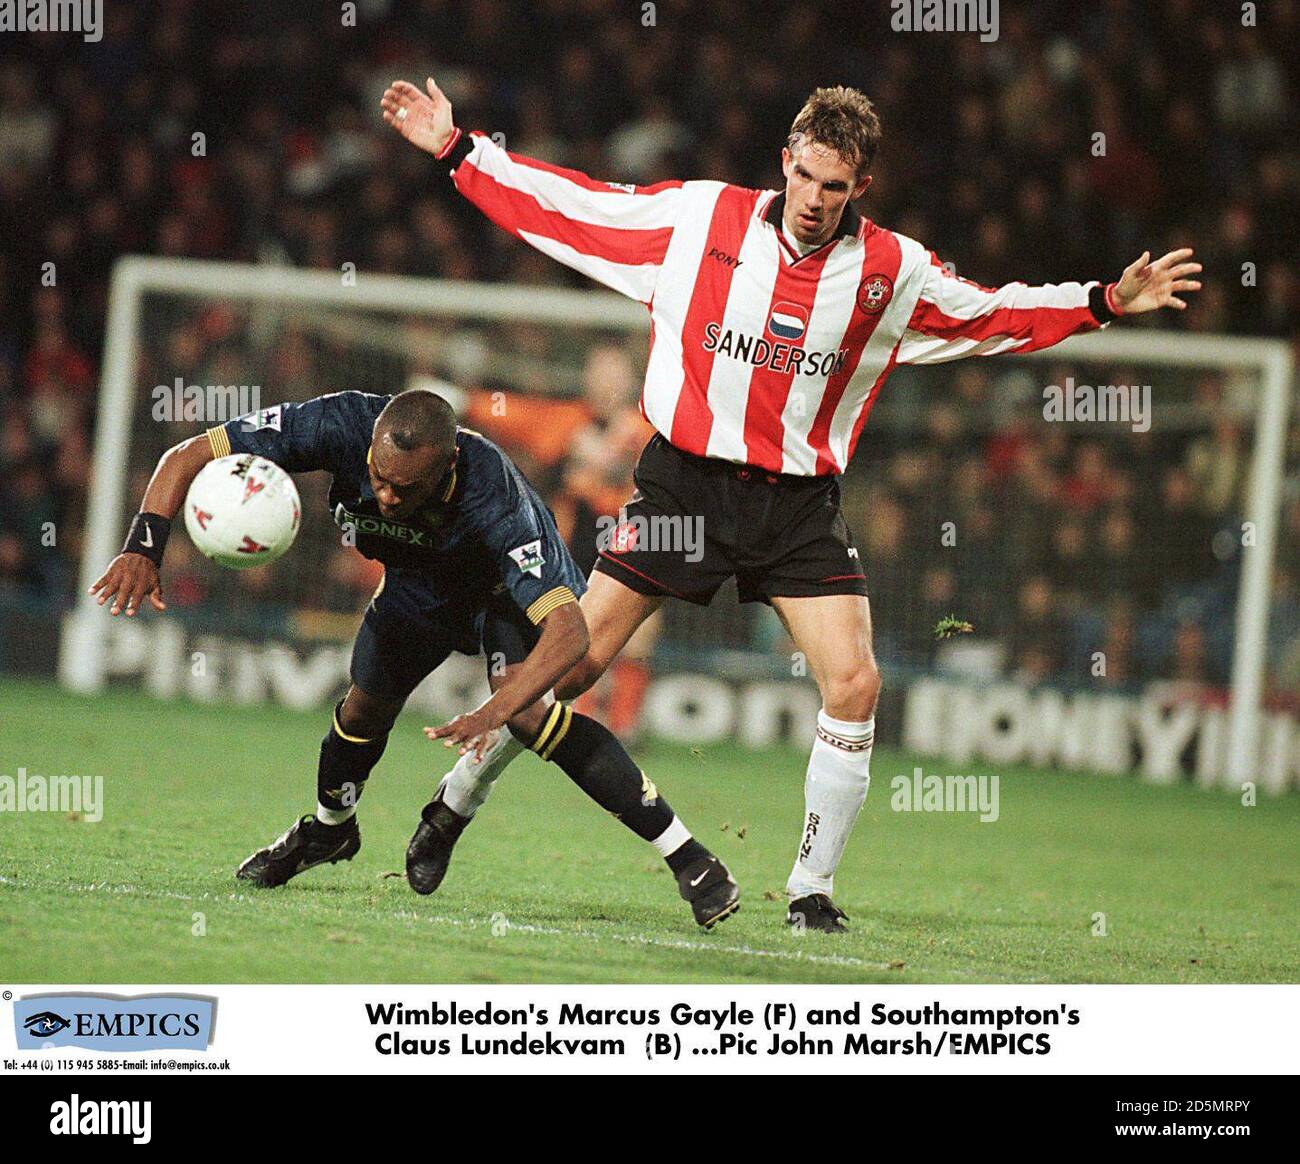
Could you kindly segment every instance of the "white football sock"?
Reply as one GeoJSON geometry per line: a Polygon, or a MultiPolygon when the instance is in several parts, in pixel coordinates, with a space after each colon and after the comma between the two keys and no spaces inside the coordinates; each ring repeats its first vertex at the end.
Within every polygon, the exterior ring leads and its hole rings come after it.
{"type": "Polygon", "coordinates": [[[650,842],[660,855],[666,858],[691,839],[691,833],[675,814],[672,821],[662,833],[650,842]]]}
{"type": "Polygon", "coordinates": [[[496,742],[486,750],[481,762],[475,763],[472,751],[460,756],[453,768],[444,778],[439,787],[445,804],[454,812],[465,817],[472,817],[486,799],[494,782],[505,769],[525,748],[508,730],[502,729],[496,742]]]}
{"type": "Polygon", "coordinates": [[[344,823],[356,814],[356,805],[346,806],[340,809],[331,809],[318,801],[316,812],[316,819],[325,825],[336,826],[344,823]]]}
{"type": "Polygon", "coordinates": [[[792,900],[815,893],[832,894],[834,874],[866,796],[870,778],[869,770],[874,734],[874,718],[860,723],[835,720],[822,709],[818,715],[818,727],[806,774],[804,830],[798,855],[787,883],[787,896],[792,900]]]}

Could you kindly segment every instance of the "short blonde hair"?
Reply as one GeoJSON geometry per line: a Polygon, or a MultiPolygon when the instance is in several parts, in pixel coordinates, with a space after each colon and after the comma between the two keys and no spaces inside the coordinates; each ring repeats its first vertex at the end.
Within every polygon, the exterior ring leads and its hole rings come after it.
{"type": "Polygon", "coordinates": [[[848,163],[853,165],[859,179],[865,174],[875,158],[881,139],[881,125],[872,103],[860,90],[842,86],[817,88],[810,96],[792,123],[787,144],[793,153],[804,138],[833,150],[848,163]]]}

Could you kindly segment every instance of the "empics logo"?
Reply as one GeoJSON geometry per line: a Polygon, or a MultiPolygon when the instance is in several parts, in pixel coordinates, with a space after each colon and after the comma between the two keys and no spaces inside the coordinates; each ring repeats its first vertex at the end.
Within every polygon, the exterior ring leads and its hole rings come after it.
{"type": "Polygon", "coordinates": [[[24,1021],[23,1027],[35,1037],[46,1039],[66,1029],[71,1025],[70,1021],[51,1011],[45,1010],[31,1016],[24,1021]]]}
{"type": "Polygon", "coordinates": [[[119,996],[46,994],[23,997],[13,1004],[17,1048],[31,1050],[75,1046],[98,1051],[140,1051],[160,1049],[206,1050],[211,1043],[216,999],[176,995],[119,996]]]}

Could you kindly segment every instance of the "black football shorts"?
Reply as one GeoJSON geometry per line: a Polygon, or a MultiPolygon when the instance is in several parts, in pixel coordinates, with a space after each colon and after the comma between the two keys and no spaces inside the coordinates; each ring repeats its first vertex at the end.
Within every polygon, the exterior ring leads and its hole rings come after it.
{"type": "Polygon", "coordinates": [[[418,684],[453,652],[474,656],[481,651],[491,660],[498,655],[507,665],[521,662],[534,647],[541,633],[507,593],[494,593],[479,604],[449,603],[439,598],[421,574],[390,567],[367,608],[353,648],[350,669],[351,681],[369,696],[403,704],[418,684]]]}
{"type": "Polygon", "coordinates": [[[644,595],[671,596],[705,606],[729,577],[736,576],[741,603],[775,598],[867,593],[861,561],[841,511],[839,478],[832,476],[808,477],[769,473],[759,468],[685,453],[657,433],[645,447],[634,475],[636,490],[617,518],[599,535],[597,569],[644,595]]]}

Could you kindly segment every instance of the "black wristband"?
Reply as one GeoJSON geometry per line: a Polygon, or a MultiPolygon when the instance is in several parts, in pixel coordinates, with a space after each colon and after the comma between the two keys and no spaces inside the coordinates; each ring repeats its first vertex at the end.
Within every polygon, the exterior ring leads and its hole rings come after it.
{"type": "Polygon", "coordinates": [[[149,558],[157,566],[161,566],[163,554],[172,524],[168,518],[153,513],[139,512],[134,517],[121,553],[137,553],[149,558]]]}
{"type": "Polygon", "coordinates": [[[472,135],[457,128],[452,139],[440,154],[436,155],[437,160],[447,166],[450,171],[454,171],[465,159],[472,150],[475,144],[472,135]]]}
{"type": "Polygon", "coordinates": [[[1098,283],[1090,289],[1088,298],[1090,311],[1099,324],[1106,324],[1119,317],[1109,306],[1106,299],[1106,284],[1098,283]]]}

